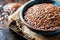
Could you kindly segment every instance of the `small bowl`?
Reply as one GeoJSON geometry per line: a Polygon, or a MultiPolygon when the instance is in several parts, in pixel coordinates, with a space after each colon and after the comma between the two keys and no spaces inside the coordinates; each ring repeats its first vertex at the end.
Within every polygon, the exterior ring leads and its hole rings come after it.
{"type": "Polygon", "coordinates": [[[23,23],[24,24],[29,28],[36,32],[41,33],[45,34],[44,33],[48,34],[52,34],[60,32],[60,28],[54,29],[41,29],[35,28],[28,24],[27,23],[24,18],[24,14],[28,8],[36,4],[47,3],[51,3],[57,6],[59,6],[57,2],[56,4],[56,1],[48,0],[50,1],[44,0],[32,0],[28,2],[23,5],[20,10],[20,18],[23,23]]]}

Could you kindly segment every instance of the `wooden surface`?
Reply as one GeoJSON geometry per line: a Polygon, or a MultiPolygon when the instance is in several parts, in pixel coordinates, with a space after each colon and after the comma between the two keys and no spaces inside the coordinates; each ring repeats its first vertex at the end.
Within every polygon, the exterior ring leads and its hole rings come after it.
{"type": "Polygon", "coordinates": [[[17,33],[18,35],[22,35],[24,37],[29,40],[34,40],[32,39],[37,40],[60,40],[60,33],[55,34],[51,35],[48,35],[44,34],[46,35],[39,34],[35,32],[34,32],[24,25],[22,26],[20,27],[22,28],[18,28],[21,30],[17,30],[19,29],[15,26],[14,27],[10,26],[10,29],[17,33]]]}

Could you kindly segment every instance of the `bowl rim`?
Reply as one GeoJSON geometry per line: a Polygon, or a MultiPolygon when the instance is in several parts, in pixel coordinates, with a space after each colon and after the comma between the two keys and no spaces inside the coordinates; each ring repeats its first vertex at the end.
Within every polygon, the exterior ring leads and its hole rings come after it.
{"type": "MultiPolygon", "coordinates": [[[[27,5],[28,5],[33,2],[35,1],[29,1],[23,5],[20,9],[20,18],[23,23],[24,24],[29,28],[34,30],[41,31],[55,31],[60,30],[60,27],[55,29],[41,29],[35,28],[28,24],[23,17],[24,17],[23,14],[24,12],[23,11],[27,5]]],[[[30,4],[30,6],[31,6],[31,5],[30,4]]],[[[28,8],[27,7],[27,9],[28,9],[28,8]]]]}

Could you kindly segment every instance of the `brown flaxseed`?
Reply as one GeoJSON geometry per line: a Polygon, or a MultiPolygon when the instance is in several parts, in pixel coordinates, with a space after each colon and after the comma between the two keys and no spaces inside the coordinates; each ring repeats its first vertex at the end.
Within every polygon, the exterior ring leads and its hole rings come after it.
{"type": "Polygon", "coordinates": [[[28,8],[28,10],[26,12],[24,17],[27,23],[32,26],[36,28],[40,28],[49,29],[52,27],[60,27],[60,7],[54,6],[56,5],[51,4],[47,3],[49,4],[43,3],[41,4],[33,5],[32,7],[28,8]]]}

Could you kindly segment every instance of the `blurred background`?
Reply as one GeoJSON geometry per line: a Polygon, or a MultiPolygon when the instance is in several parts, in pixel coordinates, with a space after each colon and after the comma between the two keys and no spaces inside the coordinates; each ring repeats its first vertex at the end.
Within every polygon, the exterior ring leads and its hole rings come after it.
{"type": "MultiPolygon", "coordinates": [[[[11,13],[12,12],[12,15],[20,6],[27,2],[27,1],[29,1],[29,0],[0,0],[0,40],[19,40],[9,31],[9,29],[7,29],[8,28],[8,20],[7,19],[8,16],[10,16],[11,13]],[[14,7],[14,6],[17,6],[18,4],[20,5],[18,8],[14,7]],[[13,8],[15,11],[11,11],[13,8]],[[12,3],[12,5],[10,3],[12,3]],[[17,3],[15,4],[15,3],[17,3]],[[11,6],[9,7],[9,6],[11,6]],[[21,4],[21,5],[20,4],[21,4]],[[11,10],[10,9],[11,9],[11,10]],[[8,11],[9,10],[9,11],[8,11]]],[[[22,38],[21,39],[22,39],[22,38]]]]}
{"type": "Polygon", "coordinates": [[[30,0],[0,0],[0,2],[10,3],[13,2],[19,2],[20,4],[20,2],[24,3],[30,0]]]}
{"type": "Polygon", "coordinates": [[[13,9],[13,7],[15,7],[15,11],[14,12],[12,12],[12,14],[20,7],[17,6],[19,4],[19,5],[23,5],[25,3],[30,0],[0,0],[0,29],[4,29],[7,26],[8,23],[6,22],[6,18],[5,17],[8,17],[9,15],[8,14],[11,14],[11,11],[13,9]],[[10,12],[8,12],[8,9],[10,12]],[[16,8],[16,7],[18,7],[16,8]],[[12,4],[11,3],[12,3],[12,4]],[[16,6],[16,7],[15,6],[16,6]],[[11,9],[11,10],[10,9],[11,9]],[[7,12],[6,12],[7,11],[7,12]],[[8,13],[7,13],[8,12],[8,13]]]}

